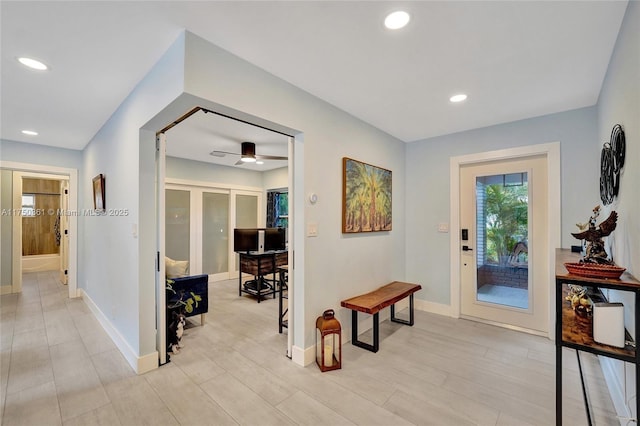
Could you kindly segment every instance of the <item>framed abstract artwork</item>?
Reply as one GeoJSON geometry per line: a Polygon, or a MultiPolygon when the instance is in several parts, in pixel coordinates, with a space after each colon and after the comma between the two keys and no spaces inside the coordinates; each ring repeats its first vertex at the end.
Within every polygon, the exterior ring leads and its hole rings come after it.
{"type": "Polygon", "coordinates": [[[392,172],[388,170],[352,159],[343,157],[343,192],[342,215],[342,233],[348,233],[392,231],[392,172]]]}
{"type": "Polygon", "coordinates": [[[104,211],[105,207],[105,178],[103,174],[100,174],[93,178],[93,193],[94,209],[97,211],[104,211]]]}

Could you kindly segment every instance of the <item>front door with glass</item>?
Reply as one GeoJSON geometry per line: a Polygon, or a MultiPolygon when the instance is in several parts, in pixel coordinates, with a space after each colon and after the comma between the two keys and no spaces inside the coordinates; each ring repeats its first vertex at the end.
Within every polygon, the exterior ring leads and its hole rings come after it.
{"type": "Polygon", "coordinates": [[[548,333],[548,316],[549,286],[545,284],[549,269],[547,234],[546,156],[534,156],[521,159],[502,160],[462,166],[460,170],[460,213],[462,233],[460,254],[461,300],[461,312],[463,316],[526,329],[539,333],[548,333]]]}

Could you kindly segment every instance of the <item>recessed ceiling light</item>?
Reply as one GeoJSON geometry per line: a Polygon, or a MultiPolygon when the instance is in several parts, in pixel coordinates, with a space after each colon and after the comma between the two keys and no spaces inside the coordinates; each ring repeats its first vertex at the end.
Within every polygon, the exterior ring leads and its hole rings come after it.
{"type": "Polygon", "coordinates": [[[39,70],[41,71],[48,70],[48,66],[43,63],[42,62],[32,58],[24,57],[18,57],[17,60],[22,64],[32,69],[39,70]]]}
{"type": "Polygon", "coordinates": [[[461,102],[467,99],[467,95],[465,94],[457,94],[450,97],[450,102],[456,103],[461,102]]]}
{"type": "Polygon", "coordinates": [[[22,133],[26,135],[33,136],[37,136],[38,134],[38,132],[31,130],[22,130],[21,134],[22,133]]]}
{"type": "Polygon", "coordinates": [[[258,165],[260,165],[264,164],[264,161],[261,161],[260,160],[256,161],[257,166],[258,165]]]}
{"type": "Polygon", "coordinates": [[[407,25],[410,20],[410,16],[407,12],[403,11],[397,11],[391,13],[386,17],[384,22],[385,26],[389,29],[398,29],[402,28],[407,25]]]}

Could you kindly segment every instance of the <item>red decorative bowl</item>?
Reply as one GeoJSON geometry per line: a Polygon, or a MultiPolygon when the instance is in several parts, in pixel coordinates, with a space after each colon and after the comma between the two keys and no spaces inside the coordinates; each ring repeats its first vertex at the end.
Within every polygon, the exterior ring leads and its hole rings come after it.
{"type": "Polygon", "coordinates": [[[614,265],[579,263],[563,263],[569,273],[575,275],[594,278],[609,278],[618,279],[627,268],[619,267],[614,265]]]}

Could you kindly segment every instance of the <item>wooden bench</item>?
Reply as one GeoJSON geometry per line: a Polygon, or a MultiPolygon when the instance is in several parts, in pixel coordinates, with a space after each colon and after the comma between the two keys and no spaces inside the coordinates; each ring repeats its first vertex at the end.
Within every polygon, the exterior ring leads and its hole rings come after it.
{"type": "Polygon", "coordinates": [[[341,306],[352,310],[352,344],[376,353],[379,348],[379,311],[388,306],[391,306],[391,321],[411,326],[414,324],[414,293],[422,289],[422,285],[395,281],[370,292],[365,294],[341,301],[341,306]],[[357,313],[362,312],[373,315],[373,344],[369,344],[358,340],[358,322],[357,313]],[[409,295],[409,320],[400,319],[395,317],[395,304],[409,295]]]}

